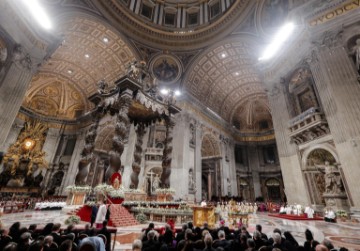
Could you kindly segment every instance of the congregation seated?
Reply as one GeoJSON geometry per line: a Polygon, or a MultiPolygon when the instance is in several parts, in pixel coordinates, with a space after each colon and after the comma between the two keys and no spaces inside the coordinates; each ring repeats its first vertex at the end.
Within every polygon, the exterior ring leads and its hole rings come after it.
{"type": "MultiPolygon", "coordinates": [[[[165,227],[165,232],[157,232],[151,222],[148,229],[150,229],[144,242],[139,239],[134,241],[132,250],[140,251],[165,250],[169,251],[173,250],[180,251],[198,251],[202,250],[209,251],[221,250],[228,251],[256,251],[258,250],[265,251],[269,250],[274,251],[296,251],[300,250],[313,251],[325,251],[336,250],[329,240],[324,240],[321,244],[313,239],[313,236],[310,230],[305,230],[305,236],[306,240],[303,245],[300,245],[289,231],[285,231],[283,236],[280,229],[275,228],[270,239],[265,234],[261,232],[262,228],[261,225],[257,225],[253,235],[249,234],[245,226],[241,228],[237,235],[232,234],[226,235],[224,225],[220,225],[218,229],[209,229],[206,223],[203,228],[193,227],[192,223],[183,225],[182,230],[176,234],[170,230],[168,226],[165,227]],[[171,244],[170,240],[174,241],[171,244]]],[[[345,247],[338,250],[346,251],[345,247]]]]}
{"type": "Polygon", "coordinates": [[[107,228],[107,222],[104,221],[103,228],[97,231],[88,227],[86,232],[90,235],[84,234],[85,228],[77,228],[73,225],[69,225],[66,229],[62,229],[60,223],[48,223],[43,229],[39,228],[34,224],[31,225],[27,228],[22,226],[19,222],[15,222],[9,229],[9,232],[5,229],[0,229],[0,250],[15,251],[76,251],[80,250],[87,251],[106,251],[110,250],[111,234],[116,232],[116,228],[107,228]]]}

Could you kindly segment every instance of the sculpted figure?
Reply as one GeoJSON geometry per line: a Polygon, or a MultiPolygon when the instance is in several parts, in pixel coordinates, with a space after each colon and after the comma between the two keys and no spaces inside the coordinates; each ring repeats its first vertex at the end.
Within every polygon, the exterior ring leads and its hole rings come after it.
{"type": "Polygon", "coordinates": [[[158,175],[155,175],[153,182],[153,185],[152,185],[154,192],[158,187],[159,189],[160,183],[160,179],[158,175]]]}
{"type": "MultiPolygon", "coordinates": [[[[325,183],[325,193],[338,193],[343,192],[343,187],[340,175],[336,167],[332,165],[330,165],[328,161],[325,161],[324,170],[324,172],[320,170],[320,171],[324,173],[325,183]]],[[[323,167],[321,166],[316,166],[319,167],[323,167]]]]}

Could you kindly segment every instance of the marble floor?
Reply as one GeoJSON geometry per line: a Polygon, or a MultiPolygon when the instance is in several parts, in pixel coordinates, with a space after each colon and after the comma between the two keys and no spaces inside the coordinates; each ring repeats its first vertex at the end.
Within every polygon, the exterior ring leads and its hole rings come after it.
{"type": "MultiPolygon", "coordinates": [[[[259,213],[259,214],[251,216],[248,229],[251,234],[254,230],[256,224],[261,224],[263,227],[263,232],[270,236],[273,229],[278,227],[282,232],[287,231],[291,231],[299,243],[303,245],[304,239],[304,231],[308,228],[313,232],[316,240],[321,241],[325,238],[329,239],[337,247],[345,247],[351,250],[360,250],[360,224],[358,223],[347,222],[337,223],[329,223],[321,221],[295,221],[271,217],[264,213],[259,213]]],[[[6,214],[1,217],[1,220],[6,228],[16,221],[20,221],[24,227],[34,223],[39,226],[43,226],[50,222],[59,223],[63,224],[68,215],[64,212],[59,210],[60,211],[28,211],[20,213],[6,214]]],[[[147,227],[147,224],[118,228],[116,241],[115,250],[130,250],[132,241],[141,233],[141,229],[147,227]]],[[[155,223],[157,227],[161,227],[165,224],[159,223],[155,223]]],[[[80,225],[84,225],[86,223],[82,221],[80,225]]]]}

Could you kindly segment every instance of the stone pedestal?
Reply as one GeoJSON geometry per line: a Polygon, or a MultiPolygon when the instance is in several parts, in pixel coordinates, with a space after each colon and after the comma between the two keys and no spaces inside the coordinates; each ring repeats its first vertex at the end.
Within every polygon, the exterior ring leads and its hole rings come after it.
{"type": "Polygon", "coordinates": [[[147,195],[144,191],[144,193],[132,193],[126,192],[124,193],[125,197],[125,201],[146,201],[147,195]]]}
{"type": "Polygon", "coordinates": [[[331,207],[333,210],[335,212],[339,210],[343,210],[347,212],[349,212],[350,211],[348,201],[346,194],[323,194],[323,197],[325,201],[326,207],[331,207]]]}
{"type": "Polygon", "coordinates": [[[173,197],[172,194],[157,194],[157,201],[160,202],[172,201],[173,197]]]}
{"type": "Polygon", "coordinates": [[[68,195],[66,202],[67,205],[83,205],[85,201],[86,195],[86,193],[82,192],[70,192],[68,195]]]}

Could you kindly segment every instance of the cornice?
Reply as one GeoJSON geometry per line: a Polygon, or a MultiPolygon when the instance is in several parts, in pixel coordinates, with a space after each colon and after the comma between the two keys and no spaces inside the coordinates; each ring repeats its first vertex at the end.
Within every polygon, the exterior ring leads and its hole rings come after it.
{"type": "Polygon", "coordinates": [[[202,48],[227,35],[231,33],[239,24],[245,20],[247,16],[246,13],[252,9],[252,6],[256,4],[256,1],[244,0],[239,0],[234,3],[225,14],[218,19],[216,21],[191,32],[186,32],[183,28],[179,31],[185,31],[184,33],[175,33],[174,30],[169,31],[163,30],[161,28],[150,22],[146,23],[125,7],[120,4],[111,0],[96,0],[95,5],[112,24],[115,27],[131,38],[140,42],[145,40],[148,45],[158,48],[181,50],[189,50],[202,48]]]}

